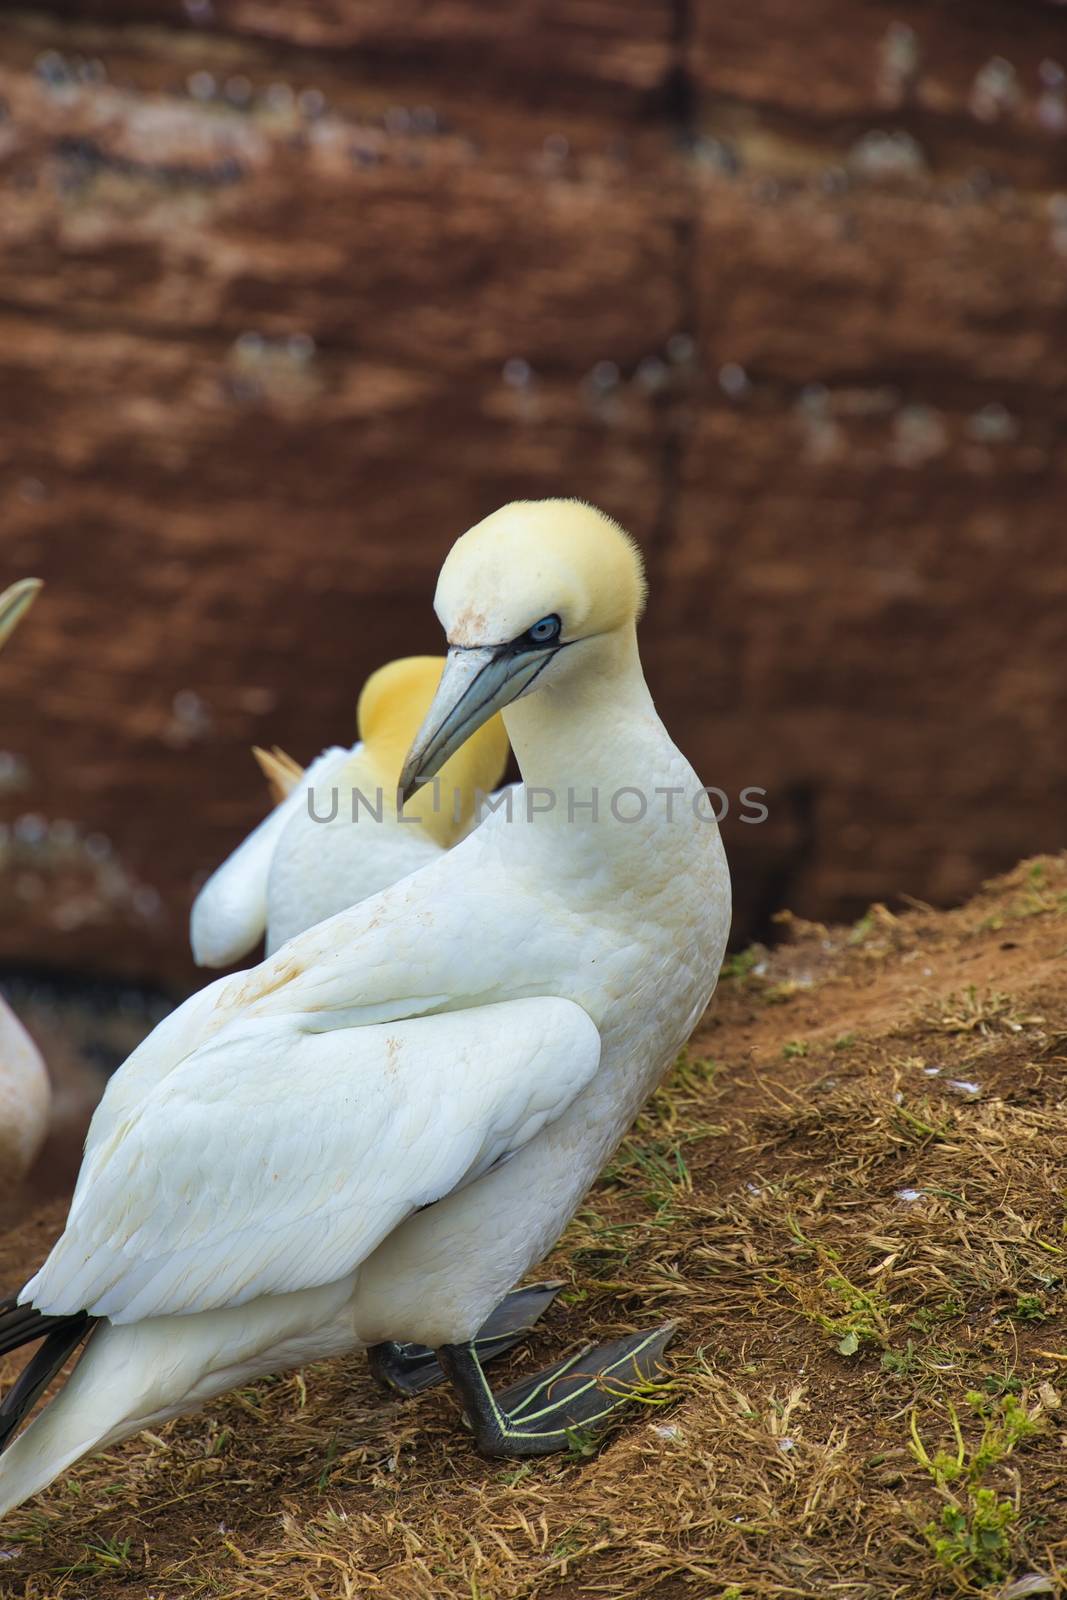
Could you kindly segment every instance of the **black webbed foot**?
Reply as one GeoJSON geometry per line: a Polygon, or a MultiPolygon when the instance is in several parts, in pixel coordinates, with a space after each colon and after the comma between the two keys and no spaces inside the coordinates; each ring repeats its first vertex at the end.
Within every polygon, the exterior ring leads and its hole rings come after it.
{"type": "Polygon", "coordinates": [[[478,1448],[487,1455],[514,1457],[541,1455],[563,1450],[603,1433],[619,1410],[639,1397],[635,1392],[659,1375],[661,1358],[677,1327],[673,1322],[656,1329],[591,1346],[494,1396],[488,1385],[474,1345],[443,1347],[438,1353],[440,1363],[459,1394],[478,1448]]]}
{"type": "MultiPolygon", "coordinates": [[[[515,1289],[495,1308],[472,1343],[481,1361],[491,1360],[510,1349],[534,1327],[564,1285],[562,1279],[515,1289]]],[[[383,1387],[407,1396],[415,1395],[444,1381],[445,1375],[434,1351],[425,1346],[410,1343],[384,1342],[368,1348],[368,1363],[372,1374],[383,1387]]]]}

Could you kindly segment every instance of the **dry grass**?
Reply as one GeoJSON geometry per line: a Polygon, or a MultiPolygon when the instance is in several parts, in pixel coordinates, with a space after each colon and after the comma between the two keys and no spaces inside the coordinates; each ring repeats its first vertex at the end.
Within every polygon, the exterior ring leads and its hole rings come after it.
{"type": "Polygon", "coordinates": [[[302,1600],[384,1596],[391,1600],[523,1600],[602,1596],[708,1600],[920,1600],[926,1596],[982,1593],[1007,1600],[1056,1591],[1067,1567],[1067,1333],[1063,1319],[1064,1151],[1067,1146],[1067,861],[1029,862],[957,913],[874,911],[849,931],[790,924],[790,943],[736,962],[687,1058],[647,1111],[551,1259],[570,1286],[517,1370],[575,1341],[674,1315],[682,1322],[669,1384],[596,1455],[521,1465],[485,1463],[472,1452],[444,1392],[407,1404],[380,1398],[357,1359],[255,1386],[219,1406],[87,1464],[0,1528],[0,1593],[35,1600],[95,1600],[101,1596],[302,1600]]]}

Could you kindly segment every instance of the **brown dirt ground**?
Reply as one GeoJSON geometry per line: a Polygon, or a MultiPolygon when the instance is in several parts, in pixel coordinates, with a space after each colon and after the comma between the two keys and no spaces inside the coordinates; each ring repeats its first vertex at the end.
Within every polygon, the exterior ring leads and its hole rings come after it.
{"type": "MultiPolygon", "coordinates": [[[[672,1315],[682,1324],[665,1385],[597,1454],[515,1467],[477,1458],[442,1391],[408,1404],[382,1399],[358,1358],[253,1386],[217,1406],[84,1464],[0,1528],[0,1595],[28,1600],[96,1600],[99,1596],[431,1600],[577,1600],[577,1596],[893,1600],[981,1592],[1003,1598],[1056,1591],[1067,1569],[1067,1338],[1061,1301],[1065,1238],[1062,1158],[1067,1132],[1067,856],[1026,862],[954,913],[875,908],[851,930],[786,921],[784,944],[733,959],[694,1043],[572,1225],[549,1264],[570,1286],[516,1370],[578,1341],[672,1315]]],[[[22,1280],[62,1220],[54,1207],[0,1242],[0,1284],[22,1280]]]]}

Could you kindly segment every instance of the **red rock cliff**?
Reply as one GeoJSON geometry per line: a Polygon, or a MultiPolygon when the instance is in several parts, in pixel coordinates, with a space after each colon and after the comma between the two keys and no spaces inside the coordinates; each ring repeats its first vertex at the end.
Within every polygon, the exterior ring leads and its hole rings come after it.
{"type": "Polygon", "coordinates": [[[248,745],[277,741],[303,758],[350,733],[358,684],[386,655],[438,645],[430,604],[435,568],[455,534],[505,498],[576,492],[601,503],[637,533],[648,555],[653,598],[643,637],[649,676],[667,720],[711,784],[768,788],[769,822],[728,828],[743,933],[785,901],[811,916],[841,915],[896,891],[945,902],[1025,852],[1061,845],[1067,794],[1064,499],[1067,343],[1067,12],[1022,0],[930,5],[814,1],[545,4],[70,0],[0,20],[0,484],[3,578],[39,572],[48,590],[2,664],[1,800],[12,824],[0,861],[0,960],[185,981],[186,910],[195,884],[264,809],[248,745]]]}

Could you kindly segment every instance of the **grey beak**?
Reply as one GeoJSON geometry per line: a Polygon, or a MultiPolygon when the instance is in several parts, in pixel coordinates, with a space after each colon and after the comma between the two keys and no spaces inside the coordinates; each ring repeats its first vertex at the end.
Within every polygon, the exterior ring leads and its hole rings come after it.
{"type": "Polygon", "coordinates": [[[431,780],[445,763],[484,723],[525,691],[555,650],[529,650],[516,652],[508,645],[480,648],[450,648],[438,690],[406,760],[399,782],[401,802],[405,801],[420,787],[431,780]]]}

